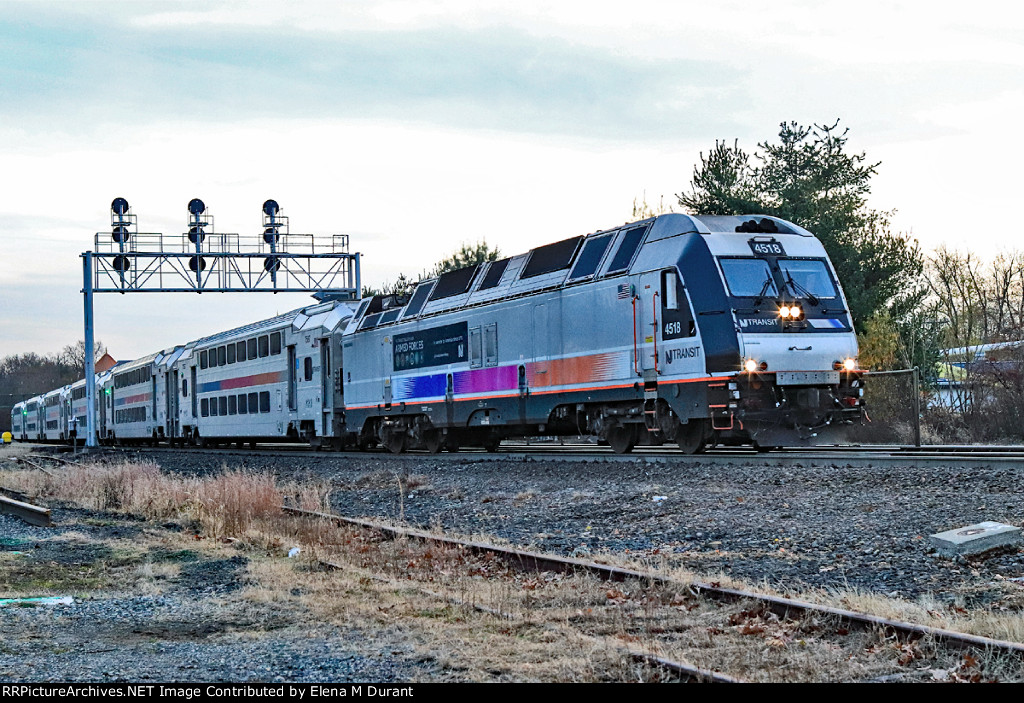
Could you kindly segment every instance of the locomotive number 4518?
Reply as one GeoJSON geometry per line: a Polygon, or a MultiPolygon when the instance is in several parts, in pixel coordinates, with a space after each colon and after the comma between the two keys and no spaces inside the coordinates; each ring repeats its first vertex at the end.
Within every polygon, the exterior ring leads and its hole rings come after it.
{"type": "Polygon", "coordinates": [[[755,255],[766,256],[785,256],[785,251],[782,245],[776,241],[764,241],[748,240],[748,244],[755,255]]]}

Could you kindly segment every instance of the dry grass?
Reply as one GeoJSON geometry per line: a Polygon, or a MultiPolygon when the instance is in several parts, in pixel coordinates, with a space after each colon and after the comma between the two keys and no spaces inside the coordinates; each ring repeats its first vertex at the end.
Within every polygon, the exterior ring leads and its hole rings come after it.
{"type": "Polygon", "coordinates": [[[302,508],[317,510],[322,509],[324,492],[319,485],[278,485],[272,476],[224,468],[220,474],[205,478],[164,475],[156,463],[139,461],[122,461],[114,463],[96,462],[67,467],[48,473],[33,471],[0,471],[0,483],[33,496],[44,496],[70,502],[97,511],[126,513],[154,520],[181,519],[191,523],[211,537],[224,537],[245,534],[265,521],[282,515],[281,507],[287,497],[302,508]]]}
{"type": "MultiPolygon", "coordinates": [[[[157,464],[143,462],[70,466],[50,475],[35,471],[0,471],[0,484],[101,510],[129,513],[158,520],[181,519],[215,540],[204,540],[210,549],[244,549],[250,556],[250,582],[240,597],[250,604],[270,604],[309,626],[325,622],[398,636],[463,680],[606,681],[656,680],[662,675],[632,662],[626,650],[642,650],[758,681],[851,681],[888,676],[956,680],[1024,678],[1019,661],[982,660],[937,649],[925,639],[913,644],[889,639],[881,632],[851,632],[814,616],[782,620],[752,603],[723,604],[690,595],[684,583],[712,581],[747,589],[751,586],[718,575],[696,574],[675,569],[661,555],[640,559],[614,554],[600,554],[599,560],[631,568],[660,570],[680,581],[679,587],[604,583],[586,574],[522,574],[492,557],[474,555],[459,548],[404,539],[387,540],[375,531],[339,526],[327,520],[286,517],[279,508],[286,501],[314,511],[323,509],[326,488],[320,485],[278,484],[271,476],[227,470],[205,479],[162,475],[157,464]],[[294,545],[303,548],[298,559],[280,558],[294,545]]],[[[1024,640],[1020,616],[971,612],[937,616],[929,605],[846,591],[801,595],[813,601],[1008,639],[1024,640]]],[[[176,574],[174,566],[134,561],[127,572],[133,588],[148,592],[176,574]]],[[[479,541],[495,541],[491,535],[473,535],[479,541]]]]}

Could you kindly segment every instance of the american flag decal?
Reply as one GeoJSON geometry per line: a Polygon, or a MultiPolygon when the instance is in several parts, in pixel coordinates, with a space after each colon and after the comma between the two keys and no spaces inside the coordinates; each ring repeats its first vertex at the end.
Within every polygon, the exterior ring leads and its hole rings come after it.
{"type": "Polygon", "coordinates": [[[617,299],[627,299],[630,297],[631,289],[631,285],[627,283],[623,283],[618,285],[617,292],[617,299]]]}

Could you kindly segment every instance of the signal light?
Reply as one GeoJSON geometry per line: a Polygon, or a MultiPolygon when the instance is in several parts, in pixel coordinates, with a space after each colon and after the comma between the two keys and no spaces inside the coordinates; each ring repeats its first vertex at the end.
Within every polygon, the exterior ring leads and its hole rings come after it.
{"type": "Polygon", "coordinates": [[[114,227],[112,233],[112,238],[114,242],[121,243],[126,243],[130,238],[130,234],[127,228],[119,225],[114,227]]]}
{"type": "Polygon", "coordinates": [[[129,209],[129,205],[127,199],[120,197],[116,197],[111,204],[111,211],[115,214],[121,216],[125,215],[129,209]]]}
{"type": "Polygon", "coordinates": [[[205,270],[206,266],[205,257],[198,256],[191,256],[189,259],[189,269],[194,272],[200,272],[205,270]]]}
{"type": "Polygon", "coordinates": [[[264,270],[268,272],[275,272],[280,269],[281,263],[280,259],[276,257],[266,257],[264,260],[264,270]]]}
{"type": "Polygon", "coordinates": [[[131,264],[129,258],[123,255],[119,255],[114,257],[112,265],[115,270],[122,273],[130,269],[131,264]]]}
{"type": "Polygon", "coordinates": [[[205,235],[203,229],[203,224],[198,224],[200,225],[190,227],[188,237],[191,243],[203,242],[205,235]]]}
{"type": "Polygon", "coordinates": [[[278,204],[275,200],[269,199],[264,202],[262,209],[265,215],[273,219],[276,216],[280,209],[278,204]]]}
{"type": "Polygon", "coordinates": [[[265,229],[263,236],[265,242],[269,244],[275,244],[278,240],[279,236],[277,228],[273,227],[269,227],[265,229]]]}
{"type": "Polygon", "coordinates": [[[188,204],[188,210],[192,215],[197,216],[202,214],[206,211],[206,207],[202,200],[197,198],[193,198],[188,204]]]}

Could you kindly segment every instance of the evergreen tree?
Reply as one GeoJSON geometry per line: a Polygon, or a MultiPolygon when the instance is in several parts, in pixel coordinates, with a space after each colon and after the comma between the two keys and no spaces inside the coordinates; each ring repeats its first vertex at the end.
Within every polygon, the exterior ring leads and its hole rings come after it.
{"type": "Polygon", "coordinates": [[[889,315],[901,328],[901,335],[914,332],[906,327],[927,292],[922,279],[923,255],[915,239],[891,230],[891,213],[867,207],[871,179],[880,163],[869,161],[864,153],[847,152],[847,129],[840,130],[837,123],[830,125],[801,126],[795,122],[781,123],[777,143],[761,142],[752,156],[742,149],[737,141],[731,146],[719,141],[694,169],[689,190],[676,194],[680,205],[689,213],[714,215],[765,214],[781,217],[811,231],[821,240],[836,269],[848,299],[855,324],[862,333],[868,320],[877,315],[889,315]]]}

